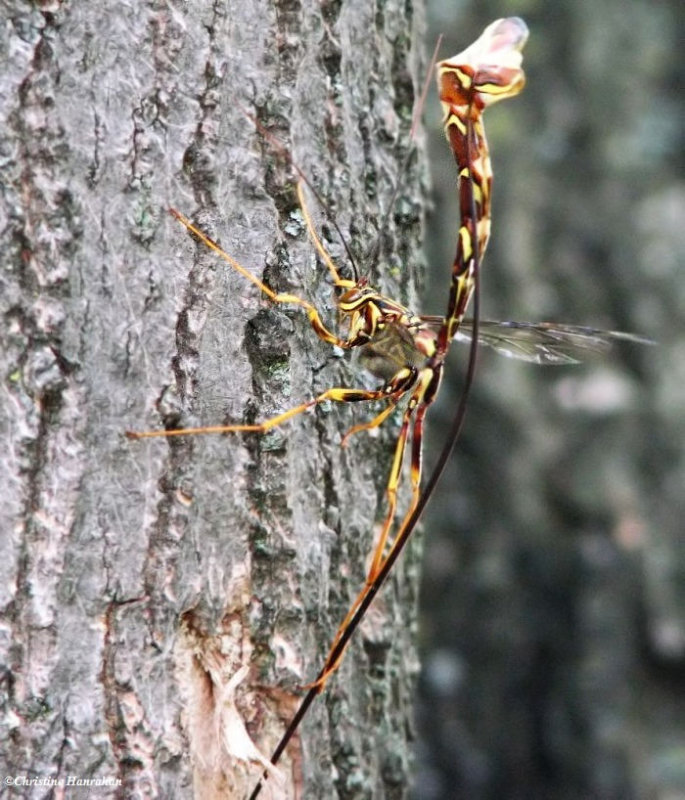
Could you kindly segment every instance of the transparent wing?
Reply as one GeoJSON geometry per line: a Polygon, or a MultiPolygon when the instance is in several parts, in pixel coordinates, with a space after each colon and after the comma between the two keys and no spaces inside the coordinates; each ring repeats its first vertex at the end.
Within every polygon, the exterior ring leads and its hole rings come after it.
{"type": "MultiPolygon", "coordinates": [[[[653,341],[643,337],[625,332],[600,330],[592,327],[543,322],[537,323],[481,320],[479,324],[479,344],[490,347],[505,356],[533,363],[547,365],[559,365],[579,363],[589,357],[606,354],[616,342],[630,342],[643,345],[654,345],[653,341]]],[[[465,320],[453,339],[463,342],[471,342],[472,320],[465,320]]],[[[421,317],[433,327],[442,324],[440,317],[421,317]]]]}

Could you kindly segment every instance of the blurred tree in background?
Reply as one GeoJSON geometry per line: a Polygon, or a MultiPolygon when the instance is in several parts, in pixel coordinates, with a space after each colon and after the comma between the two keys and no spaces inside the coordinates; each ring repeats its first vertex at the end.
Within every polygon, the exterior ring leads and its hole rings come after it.
{"type": "MultiPolygon", "coordinates": [[[[483,352],[465,432],[425,524],[428,533],[423,598],[423,676],[417,716],[422,738],[414,795],[422,800],[501,798],[685,798],[685,558],[682,547],[685,512],[684,406],[685,360],[685,285],[679,273],[684,249],[685,191],[682,169],[682,65],[683,17],[676,2],[561,2],[463,2],[456,7],[434,2],[433,37],[445,32],[441,58],[459,51],[492,19],[517,13],[524,17],[532,32],[523,58],[529,83],[520,98],[490,112],[486,121],[494,162],[493,238],[481,273],[484,318],[568,322],[639,333],[659,341],[657,347],[625,346],[601,361],[574,367],[533,367],[483,352]]],[[[435,129],[432,157],[436,197],[427,237],[431,293],[423,310],[438,314],[444,307],[457,210],[451,153],[440,137],[438,108],[429,106],[425,116],[435,129]]],[[[454,410],[465,353],[457,354],[439,408],[432,417],[433,453],[454,410]]]]}

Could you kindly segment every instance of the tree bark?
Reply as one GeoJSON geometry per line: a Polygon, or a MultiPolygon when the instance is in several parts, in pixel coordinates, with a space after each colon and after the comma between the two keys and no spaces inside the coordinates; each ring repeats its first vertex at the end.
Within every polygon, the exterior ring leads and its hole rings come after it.
{"type": "MultiPolygon", "coordinates": [[[[420,66],[421,7],[410,3],[314,2],[91,4],[17,2],[6,4],[3,38],[2,276],[3,486],[0,594],[4,722],[0,737],[3,773],[16,778],[12,797],[70,796],[69,777],[91,782],[89,797],[244,797],[299,701],[298,686],[314,678],[340,619],[363,581],[375,520],[380,516],[394,425],[377,437],[359,436],[342,452],[340,437],[359,415],[359,409],[323,407],[267,434],[126,441],[122,431],[257,420],[274,415],[336,384],[355,385],[362,379],[313,333],[302,311],[269,305],[245,279],[192,240],[165,210],[171,205],[191,216],[234,257],[277,290],[297,293],[314,302],[331,325],[336,321],[330,281],[306,235],[287,158],[257,132],[248,112],[274,133],[331,207],[359,262],[380,232],[383,246],[382,269],[371,266],[372,284],[413,305],[422,214],[416,164],[400,177],[420,66]],[[383,218],[396,180],[403,182],[394,212],[383,218]]],[[[410,703],[417,664],[414,647],[417,557],[412,552],[382,595],[325,696],[317,702],[271,785],[271,797],[401,798],[407,792],[410,703]]],[[[342,245],[313,201],[311,207],[329,250],[348,271],[342,245]]]]}

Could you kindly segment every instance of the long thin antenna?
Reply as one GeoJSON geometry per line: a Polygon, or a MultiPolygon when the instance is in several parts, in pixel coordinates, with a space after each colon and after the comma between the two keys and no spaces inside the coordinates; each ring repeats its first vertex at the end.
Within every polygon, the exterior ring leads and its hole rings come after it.
{"type": "Polygon", "coordinates": [[[359,271],[354,257],[343,233],[335,219],[330,207],[303,171],[295,161],[291,153],[261,122],[258,118],[239,105],[241,111],[255,126],[262,137],[268,141],[273,148],[284,156],[289,164],[296,172],[301,180],[313,194],[318,204],[323,210],[328,221],[334,228],[339,237],[351,265],[355,282],[359,281],[359,271]]]}

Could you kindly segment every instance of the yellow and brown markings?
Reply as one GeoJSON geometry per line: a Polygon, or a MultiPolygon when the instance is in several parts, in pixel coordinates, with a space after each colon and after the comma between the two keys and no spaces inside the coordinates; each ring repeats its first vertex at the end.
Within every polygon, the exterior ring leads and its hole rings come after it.
{"type": "Polygon", "coordinates": [[[484,109],[493,103],[518,94],[526,81],[521,66],[521,51],[529,33],[524,22],[516,17],[498,20],[487,27],[479,39],[461,53],[437,64],[438,87],[443,110],[443,125],[458,167],[458,187],[460,219],[452,283],[444,325],[439,334],[438,350],[447,349],[463,318],[475,285],[475,270],[486,249],[490,232],[490,198],[492,173],[488,147],[481,116],[484,109]]]}

